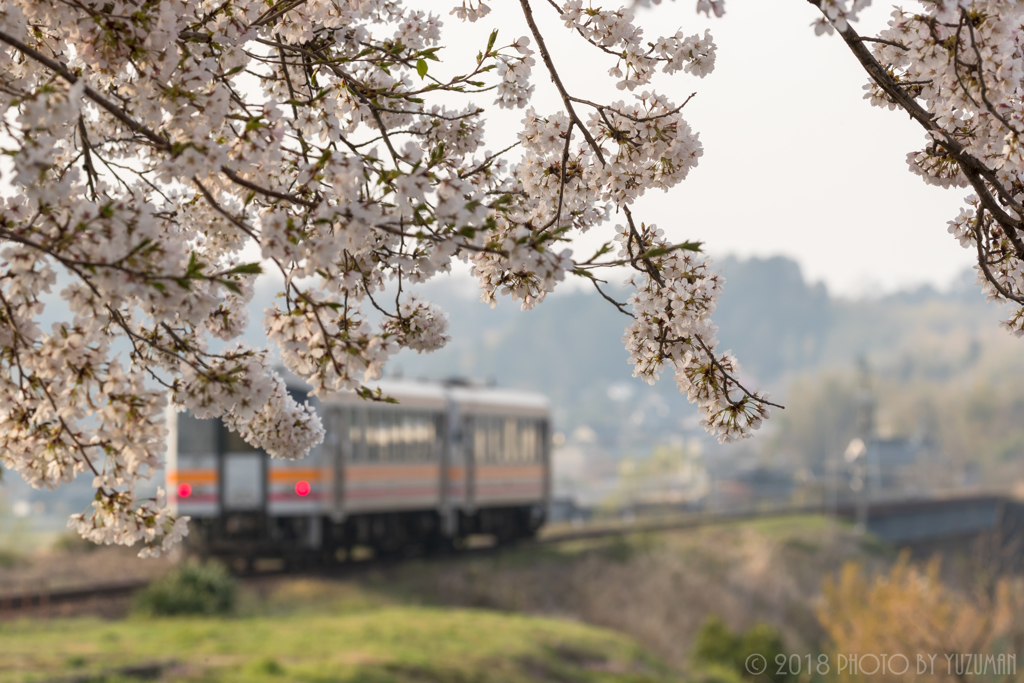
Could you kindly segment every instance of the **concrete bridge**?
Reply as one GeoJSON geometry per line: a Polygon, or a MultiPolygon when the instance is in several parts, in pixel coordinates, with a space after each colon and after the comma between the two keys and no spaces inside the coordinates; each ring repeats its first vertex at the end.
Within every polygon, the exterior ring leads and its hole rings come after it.
{"type": "MultiPolygon", "coordinates": [[[[908,547],[923,553],[939,550],[961,549],[981,538],[986,538],[998,545],[999,549],[1015,557],[1019,561],[1024,558],[1024,501],[998,494],[977,494],[925,499],[913,499],[872,503],[867,506],[866,529],[882,540],[895,546],[908,547]]],[[[857,510],[855,505],[843,505],[837,511],[839,516],[851,520],[857,519],[857,510]]]]}
{"type": "MultiPolygon", "coordinates": [[[[984,541],[986,555],[1000,562],[1009,562],[1017,568],[1024,568],[1024,500],[999,493],[951,493],[943,496],[919,497],[868,502],[865,517],[867,531],[892,546],[909,548],[917,554],[971,552],[977,549],[979,540],[984,541]]],[[[837,505],[766,506],[762,500],[748,506],[718,511],[685,512],[681,518],[655,522],[646,520],[642,512],[631,519],[629,524],[606,527],[599,522],[590,524],[592,509],[574,507],[570,502],[562,501],[566,509],[553,510],[553,517],[560,522],[576,518],[581,525],[570,529],[552,529],[544,535],[552,540],[601,536],[638,530],[657,531],[699,526],[737,520],[804,514],[821,514],[838,517],[854,522],[858,519],[857,503],[847,499],[837,505]]],[[[657,512],[664,515],[667,510],[658,507],[657,512]]]]}

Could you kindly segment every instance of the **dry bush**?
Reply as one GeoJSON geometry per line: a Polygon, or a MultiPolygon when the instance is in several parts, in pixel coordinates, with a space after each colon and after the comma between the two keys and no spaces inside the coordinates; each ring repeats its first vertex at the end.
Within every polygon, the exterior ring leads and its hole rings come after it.
{"type": "MultiPolygon", "coordinates": [[[[942,581],[938,557],[921,566],[911,563],[909,555],[903,554],[889,572],[869,578],[857,563],[848,563],[836,579],[826,579],[823,588],[824,601],[817,617],[832,639],[833,663],[839,662],[841,657],[903,654],[911,664],[908,672],[901,675],[879,672],[869,676],[859,672],[835,671],[841,681],[905,682],[914,680],[971,682],[1024,680],[1024,673],[1017,666],[1015,675],[993,676],[991,662],[988,676],[976,676],[963,670],[968,660],[960,659],[961,673],[957,672],[958,659],[947,660],[947,655],[1006,655],[1024,652],[1024,578],[1004,576],[970,590],[956,590],[942,581]],[[917,656],[935,655],[934,665],[917,675],[917,656]]],[[[897,666],[902,669],[904,661],[898,660],[897,666]]]]}

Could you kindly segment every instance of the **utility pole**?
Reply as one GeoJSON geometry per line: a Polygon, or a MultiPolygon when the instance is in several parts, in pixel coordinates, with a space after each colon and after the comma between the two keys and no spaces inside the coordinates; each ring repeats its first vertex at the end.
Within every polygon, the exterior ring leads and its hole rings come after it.
{"type": "Polygon", "coordinates": [[[851,442],[846,454],[847,460],[853,465],[854,473],[851,485],[855,492],[857,500],[856,517],[856,527],[860,533],[866,532],[869,516],[869,449],[875,430],[875,400],[871,385],[871,369],[866,356],[861,356],[858,361],[860,388],[858,403],[857,427],[859,448],[854,448],[856,442],[851,442]],[[851,454],[851,447],[856,452],[851,454]]]}

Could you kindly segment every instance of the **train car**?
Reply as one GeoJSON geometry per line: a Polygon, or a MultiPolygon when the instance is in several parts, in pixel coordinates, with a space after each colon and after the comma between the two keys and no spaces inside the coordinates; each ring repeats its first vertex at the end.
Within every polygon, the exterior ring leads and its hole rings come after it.
{"type": "MultiPolygon", "coordinates": [[[[365,401],[351,391],[311,401],[327,431],[324,442],[303,459],[293,461],[270,458],[216,420],[199,420],[186,413],[169,412],[170,433],[166,475],[170,502],[177,514],[191,517],[188,546],[200,554],[248,558],[351,558],[356,547],[369,547],[378,555],[424,552],[462,544],[469,535],[488,534],[500,542],[533,535],[543,523],[551,492],[550,443],[550,413],[548,401],[539,394],[450,382],[383,381],[377,386],[398,403],[365,401]]],[[[300,400],[306,400],[304,389],[290,384],[289,390],[300,400]]]]}

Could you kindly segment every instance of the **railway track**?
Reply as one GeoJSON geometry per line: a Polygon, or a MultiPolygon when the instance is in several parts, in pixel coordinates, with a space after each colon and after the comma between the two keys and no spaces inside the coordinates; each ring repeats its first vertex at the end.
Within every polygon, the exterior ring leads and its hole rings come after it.
{"type": "MultiPolygon", "coordinates": [[[[761,510],[748,510],[719,513],[697,513],[666,519],[639,519],[630,523],[590,524],[582,528],[562,524],[544,528],[538,537],[505,545],[482,545],[460,549],[451,554],[415,558],[430,561],[493,554],[509,548],[533,545],[550,545],[574,541],[593,540],[631,534],[665,532],[739,521],[774,518],[805,514],[835,514],[848,519],[853,517],[855,512],[851,506],[842,506],[837,509],[830,506],[813,505],[809,506],[791,506],[761,510]]],[[[61,605],[86,604],[91,601],[129,597],[147,585],[146,580],[50,590],[0,591],[0,619],[33,614],[45,615],[61,605]]],[[[369,571],[393,568],[413,558],[371,558],[310,567],[292,572],[286,568],[243,575],[243,579],[248,581],[287,576],[308,576],[322,578],[352,578],[369,571]]],[[[871,506],[878,512],[898,508],[911,511],[933,509],[937,506],[951,506],[968,499],[949,498],[900,501],[871,506]]]]}
{"type": "Polygon", "coordinates": [[[24,591],[0,591],[0,619],[13,615],[23,615],[32,613],[46,614],[52,609],[61,605],[86,603],[90,601],[130,596],[136,591],[148,585],[148,581],[131,581],[127,582],[109,583],[63,589],[43,589],[24,591]]]}

